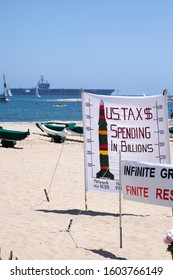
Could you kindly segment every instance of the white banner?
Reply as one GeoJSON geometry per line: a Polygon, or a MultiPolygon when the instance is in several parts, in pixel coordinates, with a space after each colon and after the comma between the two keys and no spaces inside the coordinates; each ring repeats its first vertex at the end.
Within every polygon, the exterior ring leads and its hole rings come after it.
{"type": "Polygon", "coordinates": [[[142,162],[128,161],[122,161],[121,168],[121,179],[123,198],[126,199],[156,205],[171,207],[173,206],[173,165],[151,164],[142,162]]]}
{"type": "Polygon", "coordinates": [[[167,95],[129,97],[125,96],[106,96],[83,92],[82,97],[83,118],[84,132],[85,174],[86,191],[100,191],[117,193],[119,189],[119,154],[120,150],[122,159],[136,160],[137,161],[142,159],[143,161],[157,163],[170,163],[170,153],[169,144],[168,123],[167,100],[167,95]]]}

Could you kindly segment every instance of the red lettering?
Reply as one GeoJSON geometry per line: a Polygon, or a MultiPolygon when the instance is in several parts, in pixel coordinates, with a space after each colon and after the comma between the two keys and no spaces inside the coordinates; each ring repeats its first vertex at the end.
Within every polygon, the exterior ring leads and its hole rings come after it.
{"type": "Polygon", "coordinates": [[[162,199],[161,195],[162,193],[162,189],[160,189],[156,188],[156,199],[160,198],[161,199],[162,199]]]}
{"type": "Polygon", "coordinates": [[[148,197],[148,188],[144,187],[144,197],[148,197]]]}
{"type": "MultiPolygon", "coordinates": [[[[106,107],[106,119],[115,120],[139,120],[137,119],[143,120],[142,114],[143,112],[143,108],[135,108],[121,107],[106,107]]],[[[151,110],[151,108],[146,108],[144,111],[144,112],[147,116],[147,119],[151,119],[152,115],[149,110],[151,110]]]]}
{"type": "Polygon", "coordinates": [[[148,189],[147,187],[143,187],[133,186],[126,185],[126,193],[133,196],[140,196],[140,197],[142,196],[147,198],[148,196],[148,189]]]}
{"type": "Polygon", "coordinates": [[[139,109],[137,108],[136,107],[137,111],[138,114],[136,120],[138,120],[139,116],[142,121],[142,119],[141,112],[142,108],[139,109]]]}
{"type": "Polygon", "coordinates": [[[170,191],[171,197],[170,195],[170,200],[173,201],[173,190],[170,191]]]}
{"type": "Polygon", "coordinates": [[[163,199],[165,200],[169,200],[169,189],[164,189],[163,192],[163,199]]]}
{"type": "Polygon", "coordinates": [[[169,200],[173,201],[173,188],[172,190],[166,189],[164,189],[156,188],[156,199],[167,200],[169,200]]]}

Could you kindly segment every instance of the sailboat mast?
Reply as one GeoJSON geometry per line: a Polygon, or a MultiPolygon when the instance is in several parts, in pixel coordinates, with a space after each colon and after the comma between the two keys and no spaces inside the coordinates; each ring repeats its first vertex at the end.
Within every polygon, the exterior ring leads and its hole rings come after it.
{"type": "Polygon", "coordinates": [[[3,77],[4,89],[5,90],[7,86],[6,87],[5,74],[3,74],[3,77]]]}

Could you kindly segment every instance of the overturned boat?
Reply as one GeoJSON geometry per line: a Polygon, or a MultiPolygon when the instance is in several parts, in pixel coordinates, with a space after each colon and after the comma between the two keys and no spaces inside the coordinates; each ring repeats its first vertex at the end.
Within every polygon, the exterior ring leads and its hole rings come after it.
{"type": "Polygon", "coordinates": [[[57,140],[57,142],[61,142],[65,141],[66,137],[69,136],[82,136],[83,134],[83,127],[81,126],[76,126],[76,123],[67,123],[53,122],[49,122],[47,123],[36,123],[36,126],[42,131],[46,133],[50,136],[55,140],[57,140]]]}
{"type": "Polygon", "coordinates": [[[30,136],[29,128],[27,132],[12,130],[7,130],[2,127],[0,127],[0,135],[1,143],[3,147],[14,147],[14,146],[16,143],[16,141],[20,141],[25,139],[29,134],[30,136]]]}

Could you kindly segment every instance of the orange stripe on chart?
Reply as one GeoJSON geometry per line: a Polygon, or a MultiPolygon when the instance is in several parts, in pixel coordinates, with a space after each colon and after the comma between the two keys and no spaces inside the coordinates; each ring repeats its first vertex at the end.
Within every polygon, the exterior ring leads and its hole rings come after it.
{"type": "Polygon", "coordinates": [[[108,151],[106,150],[100,150],[100,155],[108,155],[108,151]]]}
{"type": "Polygon", "coordinates": [[[107,135],[107,130],[99,130],[99,134],[102,135],[107,135]]]}

